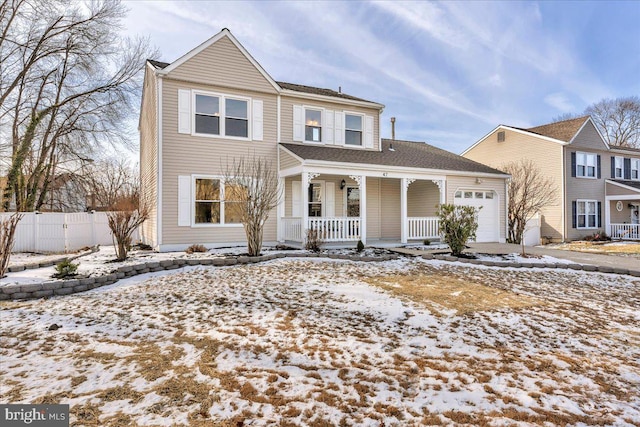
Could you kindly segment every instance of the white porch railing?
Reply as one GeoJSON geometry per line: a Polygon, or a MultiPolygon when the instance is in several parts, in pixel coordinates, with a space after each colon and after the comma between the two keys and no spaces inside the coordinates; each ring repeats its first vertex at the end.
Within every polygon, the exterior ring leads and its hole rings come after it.
{"type": "MultiPolygon", "coordinates": [[[[318,236],[323,242],[329,242],[356,241],[360,239],[360,218],[348,217],[314,217],[308,219],[307,225],[304,229],[312,229],[318,231],[318,236]]],[[[282,236],[283,240],[298,241],[302,241],[304,237],[304,232],[302,225],[302,219],[298,217],[286,217],[281,218],[282,236]]]]}
{"type": "Polygon", "coordinates": [[[360,239],[360,218],[350,217],[336,217],[332,218],[318,217],[308,218],[308,229],[317,230],[320,239],[325,242],[356,241],[360,239]]]}
{"type": "Polygon", "coordinates": [[[611,230],[610,237],[614,239],[640,240],[640,224],[610,224],[611,230]]]}
{"type": "Polygon", "coordinates": [[[302,229],[302,219],[299,217],[281,217],[282,236],[283,240],[296,241],[302,241],[303,234],[302,229]]]}
{"type": "Polygon", "coordinates": [[[407,239],[416,239],[439,238],[439,219],[436,217],[407,217],[408,225],[407,229],[408,231],[407,239]]]}

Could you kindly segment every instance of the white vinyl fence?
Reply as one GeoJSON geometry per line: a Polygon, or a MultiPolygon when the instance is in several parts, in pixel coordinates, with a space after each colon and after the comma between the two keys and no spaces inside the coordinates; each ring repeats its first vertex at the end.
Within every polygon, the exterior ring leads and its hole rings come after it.
{"type": "MultiPolygon", "coordinates": [[[[84,213],[36,213],[30,212],[24,214],[17,227],[13,252],[72,252],[88,246],[113,244],[111,233],[108,225],[106,212],[84,213]]],[[[134,243],[139,240],[139,229],[131,236],[134,243]]],[[[0,213],[0,220],[9,217],[13,213],[0,213]]]]}

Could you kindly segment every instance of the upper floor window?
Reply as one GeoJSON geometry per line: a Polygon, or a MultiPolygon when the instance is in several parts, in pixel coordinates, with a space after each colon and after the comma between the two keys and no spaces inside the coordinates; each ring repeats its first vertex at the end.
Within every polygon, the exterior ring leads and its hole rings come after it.
{"type": "Polygon", "coordinates": [[[322,111],[319,110],[305,109],[305,141],[314,142],[322,142],[322,111]]]}
{"type": "Polygon", "coordinates": [[[616,156],[615,158],[614,156],[614,174],[613,178],[617,178],[622,179],[624,176],[624,159],[625,158],[616,156]]]}
{"type": "Polygon", "coordinates": [[[581,177],[596,178],[597,155],[592,153],[588,153],[578,152],[576,155],[576,176],[581,177]]]}
{"type": "Polygon", "coordinates": [[[631,179],[634,180],[640,180],[640,159],[636,158],[632,158],[631,161],[631,179]]]}
{"type": "Polygon", "coordinates": [[[196,95],[195,100],[195,132],[205,134],[220,135],[220,99],[214,96],[196,95]]]}
{"type": "Polygon", "coordinates": [[[225,103],[225,135],[246,138],[248,137],[248,102],[245,100],[241,100],[229,98],[226,98],[225,103]]]}
{"type": "Polygon", "coordinates": [[[220,96],[200,94],[195,94],[195,134],[227,136],[231,137],[248,138],[249,134],[249,109],[248,100],[224,96],[220,96]]]}
{"type": "Polygon", "coordinates": [[[345,114],[345,144],[350,145],[362,146],[362,142],[363,118],[361,115],[345,114]]]}

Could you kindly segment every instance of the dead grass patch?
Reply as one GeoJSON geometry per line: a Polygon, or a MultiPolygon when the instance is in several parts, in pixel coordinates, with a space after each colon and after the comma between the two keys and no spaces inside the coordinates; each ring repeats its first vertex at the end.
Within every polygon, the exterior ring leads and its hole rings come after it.
{"type": "Polygon", "coordinates": [[[422,304],[433,305],[455,310],[460,314],[496,310],[507,308],[513,309],[544,305],[543,300],[514,293],[460,278],[443,272],[431,274],[421,273],[412,275],[400,274],[363,278],[367,283],[383,289],[401,298],[407,298],[412,301],[422,304]]]}

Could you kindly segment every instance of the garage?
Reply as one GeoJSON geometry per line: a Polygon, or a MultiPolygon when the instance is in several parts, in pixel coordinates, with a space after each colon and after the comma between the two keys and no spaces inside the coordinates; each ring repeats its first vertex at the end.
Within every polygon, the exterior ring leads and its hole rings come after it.
{"type": "Polygon", "coordinates": [[[499,222],[500,213],[499,208],[499,201],[497,195],[491,190],[484,191],[482,190],[468,190],[462,189],[455,192],[455,205],[465,205],[477,208],[481,208],[478,215],[478,229],[476,233],[476,242],[498,242],[500,233],[499,222]]]}

